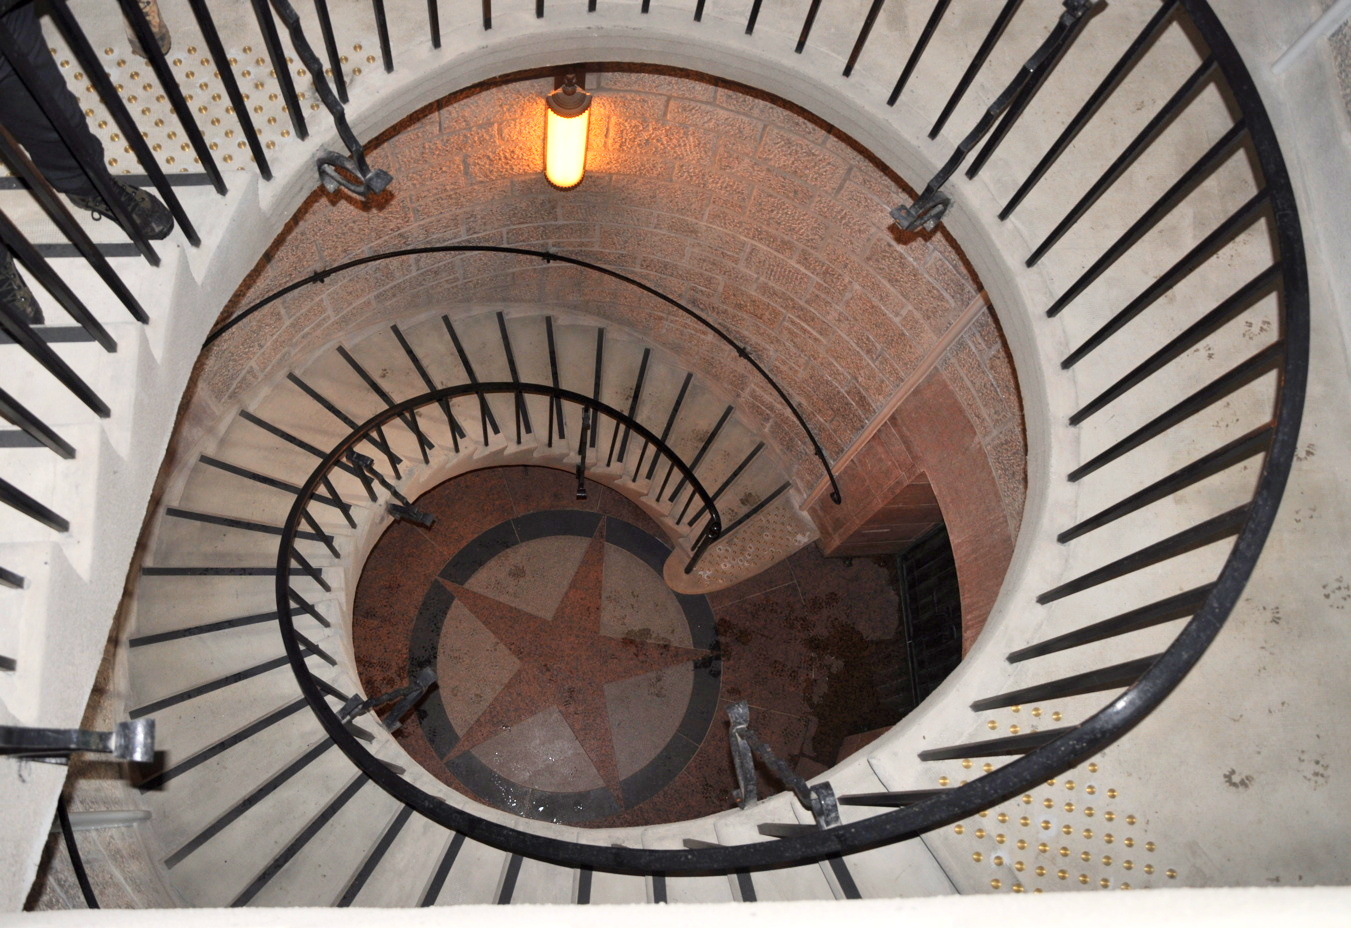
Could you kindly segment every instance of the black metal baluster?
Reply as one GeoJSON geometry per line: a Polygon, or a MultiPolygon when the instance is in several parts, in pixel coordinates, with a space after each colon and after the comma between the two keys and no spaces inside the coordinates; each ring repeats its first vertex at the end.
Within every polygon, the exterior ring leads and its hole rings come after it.
{"type": "MultiPolygon", "coordinates": [[[[645,377],[651,352],[651,348],[645,348],[640,363],[628,411],[628,419],[636,421],[636,413],[643,389],[645,377]]],[[[618,455],[619,462],[623,463],[629,442],[631,430],[626,424],[622,441],[619,446],[618,455]]],[[[612,434],[612,440],[607,463],[607,467],[613,464],[615,457],[615,439],[618,435],[618,427],[612,434]]]]}
{"type": "MultiPolygon", "coordinates": [[[[297,486],[212,457],[203,453],[199,458],[200,462],[233,475],[294,495],[299,495],[301,488],[297,486]]],[[[311,500],[342,510],[351,510],[339,497],[316,493],[311,496],[311,500]]],[[[351,525],[350,515],[348,520],[351,525]]]]}
{"type": "Polygon", "coordinates": [[[938,0],[887,101],[888,106],[893,106],[905,88],[939,25],[952,0],[938,0]]]}
{"type": "Polygon", "coordinates": [[[752,6],[747,21],[744,34],[749,35],[753,34],[754,28],[759,15],[763,0],[753,0],[752,6]]]}
{"type": "Polygon", "coordinates": [[[1149,147],[1211,77],[1217,67],[1214,55],[1208,55],[1181,86],[1067,214],[1027,260],[1025,265],[1032,267],[1056,244],[1149,147]]]}
{"type": "MultiPolygon", "coordinates": [[[[598,328],[595,355],[595,367],[593,393],[593,399],[599,404],[602,388],[604,343],[605,333],[604,328],[598,328]]],[[[596,438],[599,431],[599,423],[590,436],[590,447],[595,448],[597,443],[596,438]]]]}
{"type": "MultiPolygon", "coordinates": [[[[120,0],[123,15],[132,27],[185,134],[203,169],[220,195],[227,193],[227,188],[215,159],[196,122],[177,81],[145,15],[136,0],[120,0]]],[[[171,195],[167,183],[155,185],[163,198],[171,195]]],[[[148,173],[154,178],[154,172],[149,164],[145,164],[148,173]]],[[[139,128],[133,134],[139,137],[139,128]]]]}
{"type": "Polygon", "coordinates": [[[338,492],[333,484],[330,476],[325,475],[323,479],[323,484],[326,489],[334,500],[336,500],[341,512],[351,528],[356,528],[356,523],[351,514],[351,506],[345,502],[338,492]]]}
{"type": "MultiPolygon", "coordinates": [[[[441,318],[446,329],[451,338],[458,357],[471,385],[477,386],[479,382],[471,363],[455,329],[447,316],[443,315],[441,318]]],[[[485,396],[482,392],[477,392],[480,404],[483,443],[485,447],[489,444],[489,427],[495,435],[500,433],[500,428],[497,423],[485,396]]]]}
{"type": "Polygon", "coordinates": [[[1150,656],[1078,674],[1011,692],[975,701],[971,705],[972,711],[982,712],[997,708],[1064,698],[1115,689],[1123,689],[1131,685],[1158,660],[1159,654],[1150,656]]]}
{"type": "MultiPolygon", "coordinates": [[[[513,383],[520,383],[516,362],[503,312],[498,312],[496,315],[510,377],[513,383]]],[[[526,434],[533,434],[533,431],[523,393],[517,392],[515,396],[515,414],[518,445],[522,443],[522,425],[526,434]]]]}
{"type": "Polygon", "coordinates": [[[208,634],[276,621],[277,616],[276,611],[236,617],[170,631],[139,636],[128,640],[127,647],[136,648],[208,634]]]}
{"type": "Polygon", "coordinates": [[[19,345],[75,396],[102,419],[111,415],[110,409],[92,389],[34,331],[32,327],[7,304],[0,302],[0,327],[15,343],[19,345]]]}
{"type": "Polygon", "coordinates": [[[1193,615],[1203,606],[1215,588],[1215,584],[1210,583],[1103,620],[1010,653],[1007,658],[1008,663],[1015,663],[1122,635],[1193,615]]]}
{"type": "Polygon", "coordinates": [[[796,44],[794,50],[796,54],[801,54],[804,49],[812,29],[821,4],[821,0],[811,0],[811,2],[796,44]]]}
{"type": "Polygon", "coordinates": [[[143,323],[149,320],[148,314],[75,219],[61,198],[8,131],[0,125],[0,155],[22,178],[35,198],[64,235],[69,240],[136,320],[143,323]]]}
{"type": "Polygon", "coordinates": [[[1162,5],[1072,119],[999,215],[1000,220],[1007,219],[1056,162],[1123,79],[1133,68],[1169,19],[1178,0],[1164,0],[1162,5]]]}
{"type": "Polygon", "coordinates": [[[164,859],[165,866],[172,869],[245,813],[278,789],[335,744],[330,738],[325,737],[238,802],[219,815],[200,832],[164,859]]]}
{"type": "Polygon", "coordinates": [[[372,0],[373,8],[376,22],[377,32],[385,73],[392,73],[394,67],[384,0],[372,0]]]}
{"type": "MultiPolygon", "coordinates": [[[[1073,18],[1065,38],[1055,45],[1049,60],[1039,64],[1033,77],[1019,93],[980,151],[973,160],[966,173],[967,178],[975,178],[991,156],[1021,117],[1026,108],[1035,97],[1049,76],[1054,70],[1076,35],[1088,22],[1088,15],[1080,15],[1073,18]]],[[[1084,0],[1084,2],[1099,2],[1099,0],[1084,0]]]]}
{"type": "Polygon", "coordinates": [[[720,535],[720,527],[716,519],[710,519],[701,530],[692,549],[692,554],[684,569],[686,575],[691,574],[712,544],[720,535]]]}
{"type": "Polygon", "coordinates": [[[1005,4],[998,15],[973,59],[966,70],[928,135],[930,139],[936,138],[965,95],[975,77],[983,66],[1014,14],[1021,5],[1022,0],[1005,0],[1005,4]]]}
{"type": "Polygon", "coordinates": [[[926,750],[919,754],[919,760],[926,761],[949,760],[963,758],[1013,755],[1030,753],[1075,730],[1072,726],[1027,733],[983,741],[926,750]]]}
{"type": "Polygon", "coordinates": [[[71,459],[75,457],[75,449],[35,415],[4,390],[0,389],[0,416],[16,426],[40,444],[50,449],[62,458],[71,459]]]}
{"type": "MultiPolygon", "coordinates": [[[[373,393],[387,406],[395,406],[396,402],[347,350],[344,346],[339,345],[337,349],[338,353],[358,375],[373,393]]],[[[424,459],[424,463],[429,463],[427,451],[435,446],[422,432],[418,423],[415,410],[398,417],[415,436],[424,459]]]]}
{"type": "Polygon", "coordinates": [[[1283,275],[1283,264],[1276,264],[1262,272],[1170,341],[1075,412],[1069,419],[1070,425],[1077,425],[1142,382],[1154,373],[1230,321],[1275,287],[1283,275]]]}
{"type": "Polygon", "coordinates": [[[1095,530],[1223,471],[1256,455],[1264,453],[1270,448],[1274,429],[1269,422],[1226,444],[1116,503],[1083,520],[1058,535],[1057,540],[1062,544],[1095,530]]]}
{"type": "Polygon", "coordinates": [[[205,0],[189,0],[189,4],[201,31],[234,113],[261,176],[266,180],[271,180],[273,175],[262,143],[258,135],[230,62],[230,58],[221,41],[218,30],[205,0]]]}
{"type": "Polygon", "coordinates": [[[350,881],[336,904],[337,907],[348,907],[353,903],[366,883],[377,868],[407,822],[414,813],[414,807],[404,804],[382,834],[371,851],[362,862],[359,869],[350,881]]]}
{"type": "Polygon", "coordinates": [[[483,29],[486,31],[492,29],[492,11],[491,0],[482,0],[482,17],[483,29]]]}
{"type": "MultiPolygon", "coordinates": [[[[712,430],[708,434],[698,452],[690,464],[688,469],[691,474],[695,471],[717,438],[733,411],[733,407],[729,404],[712,430]]],[[[680,494],[688,482],[688,478],[682,476],[667,502],[673,502],[680,494]]]]}
{"type": "MultiPolygon", "coordinates": [[[[250,0],[272,65],[272,71],[278,81],[281,94],[293,128],[298,138],[304,141],[308,136],[308,130],[291,74],[290,68],[268,0],[250,0]]],[[[317,82],[322,75],[314,75],[317,82]]],[[[125,4],[133,0],[122,0],[125,4]]]]}
{"type": "MultiPolygon", "coordinates": [[[[243,420],[250,423],[271,434],[285,442],[322,460],[327,456],[324,452],[312,445],[284,430],[264,420],[247,410],[240,410],[239,417],[243,420]]],[[[353,476],[358,476],[358,471],[350,465],[344,462],[339,462],[335,466],[353,476]]],[[[332,485],[326,479],[326,486],[332,493],[332,485]]]]}
{"type": "MultiPolygon", "coordinates": [[[[728,476],[710,496],[710,501],[715,503],[732,483],[736,481],[755,459],[765,446],[765,442],[760,441],[728,476]]],[[[690,520],[691,525],[698,521],[708,510],[708,504],[703,504],[690,520]]],[[[677,525],[684,521],[684,512],[682,511],[681,518],[677,520],[677,525]]],[[[690,498],[691,503],[695,497],[692,494],[690,498]]],[[[686,503],[686,511],[690,503],[686,503]]]]}
{"type": "Polygon", "coordinates": [[[851,76],[852,72],[881,11],[886,0],[873,0],[866,15],[863,23],[842,73],[846,77],[851,76]]]}
{"type": "Polygon", "coordinates": [[[1129,229],[1119,237],[1089,269],[1084,272],[1053,304],[1047,311],[1048,316],[1053,317],[1074,300],[1179,204],[1200,184],[1212,174],[1246,135],[1246,124],[1240,121],[1215,143],[1188,171],[1151,205],[1129,229]]]}
{"type": "Polygon", "coordinates": [[[0,212],[0,241],[34,276],[43,287],[49,292],[92,339],[108,352],[116,351],[116,342],[101,323],[96,320],[78,297],[68,286],[63,279],[27,240],[7,216],[0,212]]]}
{"type": "MultiPolygon", "coordinates": [[[[340,558],[341,554],[334,542],[333,536],[329,535],[309,512],[307,508],[300,512],[303,519],[312,531],[325,546],[334,558],[340,558]]],[[[297,532],[296,538],[300,537],[302,533],[297,532]]]]}
{"type": "MultiPolygon", "coordinates": [[[[330,69],[338,99],[345,105],[349,100],[342,59],[338,49],[327,0],[315,0],[315,7],[327,56],[330,63],[330,69]]],[[[435,0],[428,0],[434,7],[435,0]]]]}
{"type": "MultiPolygon", "coordinates": [[[[293,548],[289,552],[291,559],[295,561],[302,571],[307,575],[326,592],[332,592],[331,586],[322,576],[322,572],[316,568],[297,550],[293,548]]],[[[303,598],[292,590],[293,595],[298,599],[298,604],[303,603],[303,598]]],[[[327,621],[321,616],[315,616],[322,623],[327,621]]]]}
{"type": "MultiPolygon", "coordinates": [[[[418,356],[414,351],[397,325],[393,323],[391,330],[429,391],[438,389],[418,356]]],[[[453,414],[449,402],[443,398],[437,401],[446,418],[451,433],[454,452],[458,454],[460,450],[459,439],[467,435],[453,414]]]]}
{"type": "MultiPolygon", "coordinates": [[[[283,531],[281,527],[245,519],[200,512],[167,506],[163,514],[167,517],[196,522],[244,531],[280,536],[283,531]]],[[[296,538],[305,540],[331,542],[329,536],[314,523],[316,527],[313,532],[297,531],[296,538]]],[[[301,515],[308,515],[303,510],[301,515]]]]}
{"type": "Polygon", "coordinates": [[[1137,428],[1069,473],[1066,478],[1071,482],[1076,482],[1232,393],[1277,367],[1283,359],[1285,345],[1283,341],[1277,341],[1178,402],[1145,424],[1137,428]]]}
{"type": "Polygon", "coordinates": [[[441,48],[441,33],[438,0],[427,0],[428,23],[432,45],[435,50],[441,48]]]}
{"type": "Polygon", "coordinates": [[[1108,582],[1235,535],[1241,530],[1253,505],[1249,502],[1138,550],[1058,586],[1038,596],[1037,603],[1043,605],[1108,582]]]}
{"type": "Polygon", "coordinates": [[[1217,228],[1189,251],[1125,307],[1116,314],[1062,361],[1062,367],[1068,369],[1080,361],[1212,257],[1260,218],[1268,205],[1269,191],[1264,189],[1255,194],[1217,228]]]}
{"type": "MultiPolygon", "coordinates": [[[[552,316],[545,316],[546,338],[549,358],[551,382],[555,389],[560,388],[559,374],[552,316]]],[[[551,410],[556,410],[556,417],[559,440],[566,440],[565,424],[562,401],[560,397],[555,396],[551,402],[551,410]]],[[[552,446],[552,430],[550,436],[550,446],[552,446]]]]}
{"type": "MultiPolygon", "coordinates": [[[[660,436],[661,444],[666,444],[686,395],[692,381],[692,373],[687,373],[670,412],[666,423],[660,436]]],[[[660,455],[655,450],[646,477],[647,481],[653,479],[660,455]]],[[[641,469],[642,459],[641,455],[635,473],[641,469]]]]}
{"type": "Polygon", "coordinates": [[[271,860],[244,890],[230,903],[231,907],[241,907],[246,905],[264,889],[270,882],[338,813],[371,780],[366,773],[360,772],[347,783],[344,789],[310,820],[297,836],[271,860]]]}
{"type": "Polygon", "coordinates": [[[590,407],[584,407],[582,411],[581,428],[578,450],[578,462],[576,468],[577,488],[575,497],[579,500],[584,500],[588,497],[585,485],[585,474],[588,439],[588,433],[591,427],[591,420],[592,411],[590,407]]]}
{"type": "MultiPolygon", "coordinates": [[[[356,429],[358,423],[306,382],[293,372],[288,372],[286,379],[298,388],[351,430],[356,429]]],[[[387,457],[395,469],[402,459],[384,442],[381,436],[368,434],[362,438],[387,457]]],[[[314,452],[321,458],[325,456],[315,448],[314,452]]],[[[391,401],[388,405],[393,405],[391,401]]]]}
{"type": "Polygon", "coordinates": [[[8,505],[28,517],[59,532],[69,531],[69,521],[46,506],[3,479],[0,479],[0,504],[8,505]]]}
{"type": "MultiPolygon", "coordinates": [[[[106,203],[139,251],[151,264],[157,266],[160,260],[157,254],[128,212],[114,193],[114,181],[101,161],[97,164],[81,165],[102,200],[106,203]]],[[[0,20],[0,50],[31,95],[41,103],[48,94],[44,81],[17,46],[9,29],[0,20]]],[[[79,153],[83,147],[76,138],[76,127],[68,123],[64,116],[66,108],[47,104],[42,108],[52,117],[50,121],[71,153],[79,153]]],[[[86,65],[88,74],[103,96],[100,76],[105,84],[111,84],[100,67],[90,68],[86,65]]],[[[121,101],[113,90],[112,99],[121,101]]],[[[139,129],[135,134],[139,138],[139,129]]]]}
{"type": "Polygon", "coordinates": [[[705,3],[705,0],[697,0],[693,18],[696,23],[702,21],[705,3]]]}
{"type": "MultiPolygon", "coordinates": [[[[398,464],[401,459],[393,453],[383,429],[383,426],[376,426],[373,430],[378,441],[376,446],[385,448],[386,457],[394,474],[396,480],[401,479],[401,473],[398,464]]],[[[369,468],[374,471],[373,467],[369,468]]]]}

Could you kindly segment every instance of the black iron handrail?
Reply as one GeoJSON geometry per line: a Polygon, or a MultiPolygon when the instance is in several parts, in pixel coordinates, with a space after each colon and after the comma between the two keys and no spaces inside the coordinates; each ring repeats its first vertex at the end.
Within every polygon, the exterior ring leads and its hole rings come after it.
{"type": "Polygon", "coordinates": [[[783,388],[754,357],[748,348],[735,340],[724,330],[688,306],[648,284],[623,273],[596,263],[554,252],[508,246],[478,245],[437,245],[402,249],[365,256],[321,270],[291,283],[256,301],[216,327],[205,339],[204,348],[260,310],[295,291],[311,284],[324,282],[334,274],[369,264],[402,257],[444,253],[498,253],[538,258],[547,262],[559,262],[599,273],[636,288],[663,301],[695,321],[728,345],[759,374],[786,406],[807,438],[831,485],[830,497],[835,504],[842,503],[842,495],[830,461],[814,432],[783,388]]]}
{"type": "MultiPolygon", "coordinates": [[[[666,850],[607,847],[571,842],[510,828],[455,807],[412,786],[373,757],[343,727],[306,670],[301,644],[294,636],[286,600],[285,560],[278,559],[278,600],[287,653],[300,686],[327,733],[369,777],[396,798],[436,822],[479,841],[558,864],[637,873],[727,872],[817,861],[910,837],[962,819],[1020,794],[1097,753],[1126,734],[1163,702],[1193,667],[1222,628],[1237,601],[1269,533],[1293,460],[1307,377],[1308,327],[1308,288],[1301,231],[1289,178],[1272,126],[1241,59],[1205,0],[1177,0],[1210,47],[1210,54],[1240,103],[1262,170],[1275,215],[1282,268],[1282,341],[1273,348],[1280,363],[1272,435],[1252,502],[1235,511],[1236,541],[1207,597],[1169,647],[1121,694],[1078,726],[1028,735],[1025,755],[965,785],[926,796],[902,808],[859,821],[761,843],[666,850]]],[[[311,480],[286,522],[284,542],[293,542],[304,501],[318,486],[311,480]]],[[[468,245],[464,250],[524,251],[468,245]]],[[[547,252],[533,255],[558,259],[547,252]]],[[[394,254],[424,253],[415,249],[394,254]]]]}
{"type": "MultiPolygon", "coordinates": [[[[277,575],[279,618],[288,655],[301,689],[328,734],[369,777],[415,810],[476,840],[567,865],[646,873],[723,872],[818,860],[909,837],[961,819],[1021,793],[1109,746],[1156,709],[1203,655],[1233,609],[1269,534],[1294,458],[1307,378],[1309,329],[1309,289],[1298,213],[1287,170],[1272,126],[1246,68],[1207,0],[1165,0],[1133,49],[1138,50],[1175,9],[1184,13],[1209,50],[1190,86],[1197,86],[1217,70],[1237,103],[1261,168],[1279,247],[1280,340],[1257,358],[1278,371],[1270,438],[1253,498],[1232,513],[1234,543],[1216,580],[1208,586],[1200,605],[1170,646],[1123,692],[1090,718],[1068,730],[1040,733],[1031,752],[965,785],[920,799],[905,808],[809,834],[742,846],[670,850],[599,847],[527,833],[473,815],[417,790],[371,755],[337,720],[304,665],[305,650],[295,636],[287,599],[289,558],[305,503],[320,485],[313,474],[291,511],[284,530],[277,575]]],[[[488,246],[441,246],[362,258],[292,285],[302,286],[335,271],[389,257],[435,251],[473,250],[517,253],[589,267],[640,287],[693,316],[693,312],[645,285],[604,268],[550,253],[488,246]]],[[[1006,217],[1113,89],[1110,75],[1005,210],[1006,217]]],[[[1008,1],[944,111],[934,135],[965,92],[1017,5],[1008,1]]],[[[889,101],[895,102],[948,7],[948,0],[936,0],[934,11],[889,101]]],[[[0,313],[0,324],[35,355],[45,348],[22,321],[0,313]]],[[[171,191],[147,151],[141,160],[185,228],[171,191]]],[[[359,435],[337,446],[321,467],[332,468],[359,435]]],[[[719,336],[768,377],[742,345],[710,325],[719,336]]],[[[853,64],[872,27],[875,12],[864,24],[850,59],[853,64]]],[[[807,41],[820,1],[813,0],[797,49],[807,41]]],[[[375,417],[382,424],[417,402],[409,400],[375,417]]],[[[99,64],[82,61],[94,82],[107,78],[99,64]]],[[[439,34],[434,0],[428,7],[434,45],[439,34]]],[[[483,0],[484,28],[491,28],[491,0],[483,0]]],[[[153,261],[154,255],[147,242],[133,233],[137,246],[153,261]]],[[[141,158],[139,132],[123,131],[141,158]]],[[[503,393],[522,393],[524,384],[497,384],[503,393]]],[[[332,51],[331,26],[324,16],[325,46],[332,51]]],[[[574,393],[577,403],[594,408],[597,401],[574,393]]],[[[207,156],[203,160],[219,189],[222,185],[207,156]]],[[[236,117],[247,124],[247,108],[236,105],[236,117]]],[[[245,136],[255,149],[256,133],[246,125],[245,136]]],[[[223,81],[233,81],[229,66],[220,66],[223,81]]],[[[78,396],[80,381],[63,380],[78,396]]],[[[256,150],[261,170],[268,176],[261,149],[256,150]]],[[[120,125],[118,103],[107,101],[120,125]]],[[[791,403],[787,404],[810,435],[806,424],[791,403]]],[[[1129,67],[1129,54],[1112,74],[1129,67]]],[[[1010,109],[1007,125],[1023,112],[1010,109]]],[[[257,305],[226,324],[236,324],[257,305]]],[[[297,107],[290,107],[293,120],[301,118],[297,107]]],[[[193,0],[195,13],[206,3],[193,0]]]]}

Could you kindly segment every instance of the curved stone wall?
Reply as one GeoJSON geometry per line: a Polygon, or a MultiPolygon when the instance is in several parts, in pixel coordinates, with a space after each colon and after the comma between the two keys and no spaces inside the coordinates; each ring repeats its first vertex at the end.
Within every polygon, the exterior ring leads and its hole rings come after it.
{"type": "MultiPolygon", "coordinates": [[[[798,108],[751,89],[687,72],[604,64],[592,68],[587,83],[595,93],[587,178],[577,189],[559,195],[541,176],[542,100],[552,80],[531,76],[480,85],[427,106],[384,132],[371,147],[371,157],[397,176],[391,190],[367,205],[316,192],[307,199],[231,302],[235,312],[312,272],[370,254],[436,244],[484,244],[554,251],[624,272],[689,305],[746,345],[795,400],[839,469],[847,500],[842,508],[822,501],[809,509],[830,550],[884,505],[898,481],[927,480],[934,484],[962,566],[968,644],[983,625],[1007,567],[1025,499],[1026,445],[1012,360],[975,274],[948,234],[901,234],[886,218],[890,206],[914,196],[900,179],[840,132],[798,108]],[[891,417],[908,417],[910,425],[894,433],[891,417]]],[[[522,256],[475,253],[405,257],[360,267],[291,294],[231,331],[206,353],[197,402],[224,407],[326,341],[424,310],[531,304],[587,313],[623,324],[721,385],[787,460],[800,498],[820,489],[821,467],[788,410],[724,342],[657,299],[594,272],[522,256]]]]}

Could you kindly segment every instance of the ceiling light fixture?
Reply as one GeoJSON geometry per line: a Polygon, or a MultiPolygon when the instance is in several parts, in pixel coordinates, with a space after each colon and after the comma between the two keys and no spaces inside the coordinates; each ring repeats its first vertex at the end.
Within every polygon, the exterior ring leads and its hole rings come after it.
{"type": "Polygon", "coordinates": [[[577,75],[571,73],[564,77],[559,87],[546,96],[547,110],[545,134],[545,177],[552,185],[560,189],[569,189],[578,185],[584,177],[587,149],[591,95],[579,86],[577,75]]]}

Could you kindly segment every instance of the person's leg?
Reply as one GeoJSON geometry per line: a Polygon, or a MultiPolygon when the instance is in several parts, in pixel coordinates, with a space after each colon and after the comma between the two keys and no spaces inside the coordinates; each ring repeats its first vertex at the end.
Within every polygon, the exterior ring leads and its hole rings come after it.
{"type": "MultiPolygon", "coordinates": [[[[0,55],[0,123],[17,139],[52,186],[70,197],[77,206],[118,221],[99,194],[88,172],[102,172],[123,207],[146,237],[161,240],[171,232],[175,222],[166,207],[150,194],[119,182],[104,166],[102,145],[89,130],[76,97],[71,93],[49,51],[31,4],[26,4],[0,17],[17,54],[30,65],[38,81],[37,98],[4,55],[0,55]],[[70,146],[53,123],[57,119],[68,131],[70,146]]],[[[0,246],[0,302],[33,325],[43,322],[42,310],[18,271],[9,249],[0,246]]]]}
{"type": "Polygon", "coordinates": [[[49,52],[31,4],[25,4],[0,18],[24,59],[38,75],[41,86],[39,93],[46,105],[39,102],[6,59],[0,55],[0,121],[28,151],[29,155],[56,189],[69,195],[88,196],[97,193],[85,170],[100,170],[108,174],[103,164],[103,147],[89,130],[76,97],[68,89],[58,67],[49,52]],[[73,150],[63,139],[52,120],[60,120],[74,143],[73,150]]]}
{"type": "Polygon", "coordinates": [[[44,321],[42,310],[27,285],[20,276],[12,255],[8,248],[0,244],[0,303],[31,325],[41,325],[44,321]]]}

